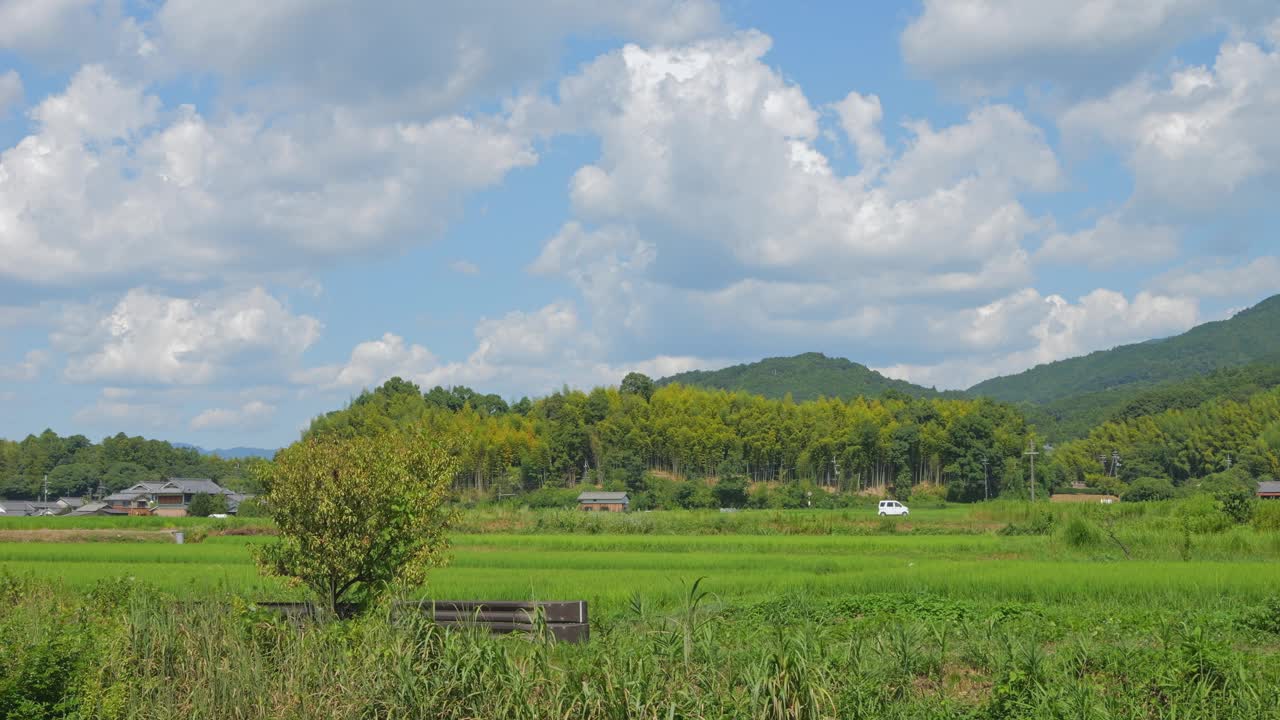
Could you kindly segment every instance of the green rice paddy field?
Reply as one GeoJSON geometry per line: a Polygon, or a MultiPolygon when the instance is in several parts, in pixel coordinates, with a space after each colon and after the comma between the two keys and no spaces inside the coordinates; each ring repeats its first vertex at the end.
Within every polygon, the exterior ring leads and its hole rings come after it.
{"type": "Polygon", "coordinates": [[[240,600],[302,599],[301,591],[258,575],[248,545],[272,541],[270,533],[269,523],[156,519],[9,519],[0,528],[0,718],[101,718],[149,720],[307,718],[609,718],[881,718],[962,720],[1126,718],[1280,720],[1280,533],[1266,517],[1238,525],[1206,512],[1190,523],[1181,505],[1126,508],[952,508],[914,514],[910,522],[878,520],[864,512],[657,513],[590,518],[578,513],[470,510],[456,526],[448,566],[432,570],[422,596],[462,599],[586,599],[591,603],[592,639],[584,645],[556,645],[406,624],[377,612],[353,621],[295,627],[240,600]],[[180,527],[197,543],[173,544],[167,531],[180,527]]]}
{"type": "MultiPolygon", "coordinates": [[[[1244,529],[1194,538],[1190,559],[1181,559],[1175,541],[1156,533],[1127,535],[1133,559],[1125,559],[1118,548],[1098,539],[1079,548],[1054,535],[1006,536],[995,534],[775,535],[455,534],[449,565],[432,571],[425,595],[437,597],[501,599],[587,599],[602,618],[627,606],[636,593],[662,606],[680,597],[683,586],[701,578],[720,604],[741,605],[788,594],[831,599],[865,593],[921,593],[992,603],[1012,601],[1060,605],[1120,604],[1125,606],[1198,607],[1259,602],[1280,592],[1280,542],[1271,534],[1244,529]]],[[[128,578],[189,598],[224,590],[262,600],[300,598],[298,591],[258,574],[247,545],[273,541],[269,536],[222,536],[182,545],[160,542],[0,542],[0,571],[58,582],[72,588],[88,588],[103,579],[128,578]]]]}

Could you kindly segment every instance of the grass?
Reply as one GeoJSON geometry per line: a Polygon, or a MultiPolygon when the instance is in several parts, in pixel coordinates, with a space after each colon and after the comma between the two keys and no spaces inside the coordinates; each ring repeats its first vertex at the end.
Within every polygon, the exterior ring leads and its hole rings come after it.
{"type": "MultiPolygon", "coordinates": [[[[433,597],[587,599],[600,614],[620,613],[634,593],[648,594],[659,605],[674,602],[682,583],[701,577],[722,604],[753,602],[797,590],[825,600],[863,593],[932,593],[960,599],[996,602],[1012,600],[1054,605],[1117,602],[1188,607],[1224,599],[1259,602],[1280,587],[1280,565],[1266,538],[1250,539],[1252,552],[1240,553],[1232,560],[1212,559],[1211,544],[1230,546],[1230,540],[1202,538],[1197,542],[1209,557],[1181,561],[1170,546],[1167,558],[1124,561],[1092,549],[1073,549],[1054,536],[992,536],[842,536],[462,535],[454,538],[450,565],[432,572],[428,591],[433,597]]],[[[271,541],[269,537],[214,537],[198,544],[0,543],[0,571],[60,581],[73,588],[87,588],[106,578],[129,577],[187,597],[228,590],[270,599],[298,597],[298,593],[277,580],[259,577],[246,546],[271,541]]]]}
{"type": "MultiPolygon", "coordinates": [[[[258,575],[247,547],[272,537],[209,535],[197,543],[50,542],[0,543],[0,718],[201,718],[897,718],[1280,718],[1280,533],[1242,525],[1184,535],[1176,505],[1098,507],[993,505],[913,511],[911,521],[868,519],[863,512],[654,513],[616,516],[488,510],[469,513],[453,541],[451,564],[432,571],[425,595],[463,599],[587,599],[591,608],[593,640],[580,647],[445,632],[379,615],[335,625],[293,626],[253,610],[249,600],[302,598],[300,591],[258,575]],[[1106,534],[1107,527],[1128,547],[1130,560],[1106,534]],[[173,598],[216,601],[175,605],[173,598]]],[[[191,519],[183,527],[209,532],[213,521],[191,519]]]]}

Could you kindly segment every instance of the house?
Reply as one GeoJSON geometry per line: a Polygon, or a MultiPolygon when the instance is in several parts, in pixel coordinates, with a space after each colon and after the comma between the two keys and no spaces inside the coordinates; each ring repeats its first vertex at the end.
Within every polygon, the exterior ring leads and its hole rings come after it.
{"type": "Polygon", "coordinates": [[[613,512],[626,512],[629,507],[629,496],[624,492],[587,491],[582,493],[578,497],[579,508],[584,511],[613,512]]]}
{"type": "Polygon", "coordinates": [[[187,515],[190,504],[197,494],[220,495],[225,497],[229,512],[234,513],[240,502],[249,497],[222,487],[210,479],[198,478],[171,478],[160,482],[143,482],[108,496],[104,500],[116,514],[126,512],[131,515],[154,515],[174,517],[187,515]]]}
{"type": "Polygon", "coordinates": [[[28,501],[5,501],[0,503],[0,515],[7,517],[42,516],[56,515],[61,514],[62,510],[56,503],[50,502],[28,501]]]}
{"type": "Polygon", "coordinates": [[[71,516],[79,517],[95,515],[127,514],[120,511],[113,510],[111,506],[104,502],[93,502],[91,503],[85,503],[71,512],[71,516]]]}
{"type": "Polygon", "coordinates": [[[1259,482],[1256,494],[1259,499],[1280,499],[1280,481],[1269,480],[1259,482]]]}

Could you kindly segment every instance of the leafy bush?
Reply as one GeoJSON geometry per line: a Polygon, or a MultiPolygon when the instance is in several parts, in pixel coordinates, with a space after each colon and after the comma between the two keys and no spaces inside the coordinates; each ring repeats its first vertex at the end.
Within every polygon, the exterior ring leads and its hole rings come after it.
{"type": "Polygon", "coordinates": [[[1127,502],[1142,502],[1172,499],[1175,494],[1175,489],[1169,479],[1161,478],[1144,477],[1136,480],[1123,492],[1122,499],[1127,502]]]}
{"type": "Polygon", "coordinates": [[[1077,516],[1072,518],[1062,529],[1062,537],[1066,544],[1072,548],[1081,549],[1091,548],[1101,544],[1103,538],[1100,530],[1090,522],[1082,517],[1077,516]]]}
{"type": "Polygon", "coordinates": [[[913,503],[923,507],[946,507],[947,490],[945,486],[927,483],[923,483],[915,486],[912,490],[911,495],[913,503]]]}
{"type": "Polygon", "coordinates": [[[1183,500],[1178,503],[1175,511],[1185,522],[1190,531],[1198,534],[1217,533],[1225,531],[1232,523],[1232,519],[1223,512],[1219,503],[1210,495],[1199,493],[1183,500]]]}
{"type": "Polygon", "coordinates": [[[1253,509],[1252,524],[1258,531],[1280,532],[1280,501],[1268,501],[1256,502],[1253,509]]]}

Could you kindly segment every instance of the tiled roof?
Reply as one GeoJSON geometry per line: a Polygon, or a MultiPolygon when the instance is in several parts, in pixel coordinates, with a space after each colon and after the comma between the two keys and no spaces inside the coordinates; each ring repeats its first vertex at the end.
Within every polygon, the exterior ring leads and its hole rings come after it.
{"type": "Polygon", "coordinates": [[[1280,493],[1280,481],[1262,481],[1258,483],[1258,493],[1280,493]]]}
{"type": "Polygon", "coordinates": [[[578,497],[578,502],[594,502],[617,503],[629,503],[629,499],[626,492],[613,492],[589,491],[581,493],[578,497]]]}

